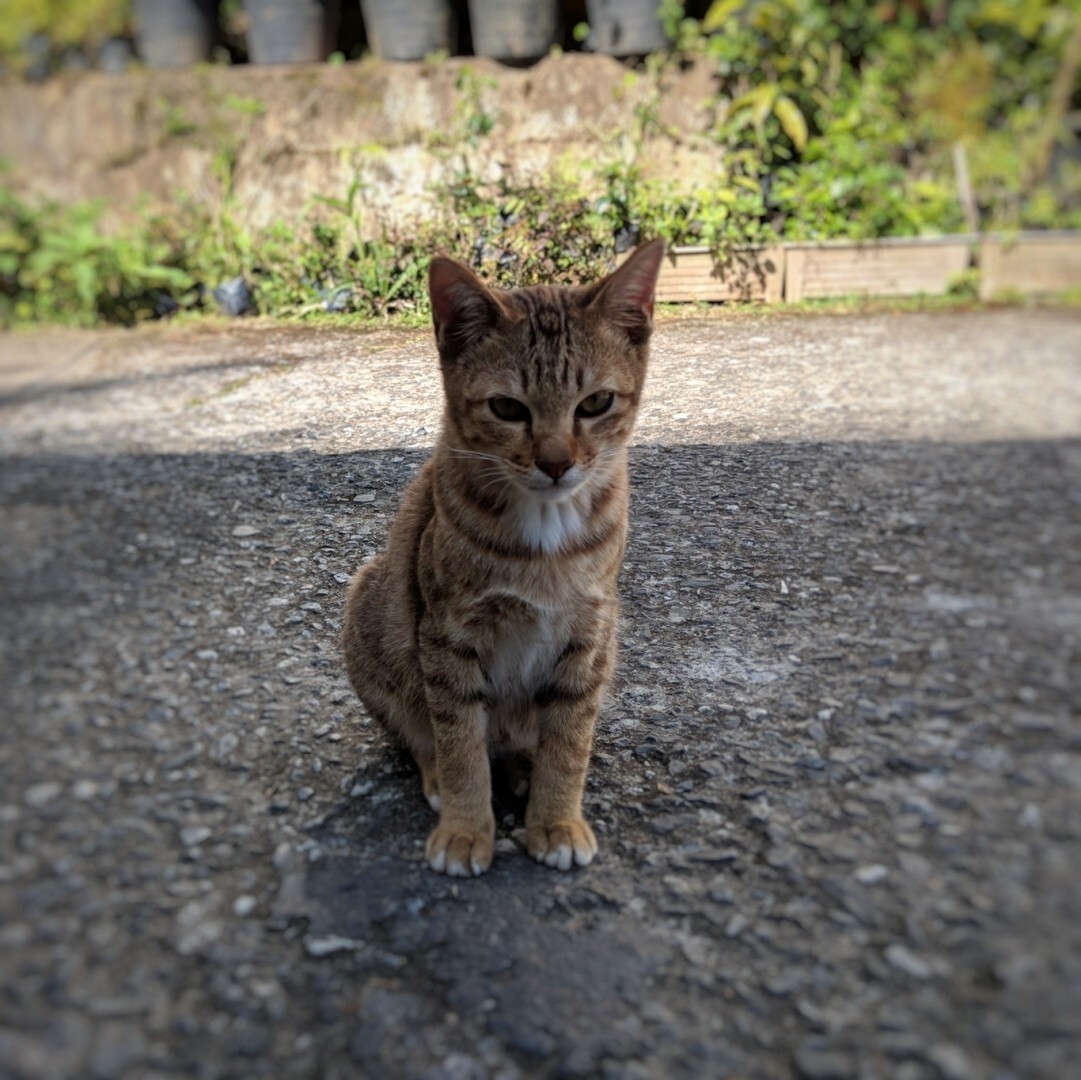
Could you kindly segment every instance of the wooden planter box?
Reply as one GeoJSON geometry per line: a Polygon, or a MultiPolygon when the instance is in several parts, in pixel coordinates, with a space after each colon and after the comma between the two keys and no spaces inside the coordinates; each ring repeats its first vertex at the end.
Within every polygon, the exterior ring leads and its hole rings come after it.
{"type": "Polygon", "coordinates": [[[985,301],[1005,292],[1017,292],[1027,295],[1052,294],[1081,286],[1081,232],[1026,232],[1013,237],[986,237],[982,239],[980,249],[980,298],[985,301]]]}
{"type": "Polygon", "coordinates": [[[945,293],[952,279],[968,267],[974,236],[947,236],[932,238],[903,238],[861,242],[841,241],[786,245],[784,295],[786,302],[853,295],[876,296],[904,296],[945,293]]]}
{"type": "MultiPolygon", "coordinates": [[[[656,298],[660,302],[695,302],[752,301],[779,302],[782,295],[785,255],[783,246],[737,249],[722,263],[718,263],[708,248],[677,247],[669,250],[662,265],[658,280],[656,298]]],[[[627,257],[627,253],[616,257],[617,266],[627,257]]]]}

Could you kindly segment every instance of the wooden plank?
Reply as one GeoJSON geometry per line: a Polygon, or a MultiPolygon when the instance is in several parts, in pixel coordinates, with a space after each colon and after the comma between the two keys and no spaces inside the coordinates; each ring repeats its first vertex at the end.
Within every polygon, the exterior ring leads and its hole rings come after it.
{"type": "Polygon", "coordinates": [[[969,257],[969,242],[965,237],[947,241],[884,242],[860,244],[797,245],[789,247],[786,254],[785,298],[787,302],[847,295],[898,296],[945,293],[953,277],[967,268],[969,257]]]}
{"type": "MultiPolygon", "coordinates": [[[[674,249],[667,254],[660,271],[657,288],[657,300],[661,302],[703,302],[760,301],[775,303],[782,299],[785,250],[779,246],[757,249],[742,249],[735,252],[723,263],[717,264],[708,249],[674,249]]],[[[617,266],[626,259],[628,253],[617,257],[617,266]]]]}
{"type": "Polygon", "coordinates": [[[982,241],[980,251],[980,298],[986,300],[1006,292],[1015,292],[1027,295],[1052,294],[1081,286],[1081,233],[1024,233],[1015,238],[988,237],[982,241]]]}

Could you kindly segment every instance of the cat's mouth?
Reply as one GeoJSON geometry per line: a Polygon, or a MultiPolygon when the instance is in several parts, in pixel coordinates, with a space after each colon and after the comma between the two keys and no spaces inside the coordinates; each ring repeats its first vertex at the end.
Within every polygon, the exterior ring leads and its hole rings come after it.
{"type": "Polygon", "coordinates": [[[520,485],[532,498],[546,502],[557,502],[570,497],[580,490],[586,478],[586,474],[581,468],[573,467],[560,476],[553,478],[539,472],[529,474],[520,481],[520,485]]]}

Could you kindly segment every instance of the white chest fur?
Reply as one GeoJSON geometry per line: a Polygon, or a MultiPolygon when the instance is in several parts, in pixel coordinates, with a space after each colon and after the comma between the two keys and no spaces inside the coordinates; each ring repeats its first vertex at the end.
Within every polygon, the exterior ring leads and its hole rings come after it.
{"type": "Polygon", "coordinates": [[[513,512],[516,526],[523,541],[531,547],[545,553],[553,553],[566,546],[570,546],[582,536],[586,527],[586,516],[577,499],[572,497],[558,501],[544,501],[537,499],[523,499],[513,512]]]}
{"type": "Polygon", "coordinates": [[[547,682],[555,662],[566,640],[568,620],[564,613],[536,608],[534,618],[528,622],[520,622],[497,639],[482,658],[494,698],[510,700],[531,699],[537,689],[547,682]]]}

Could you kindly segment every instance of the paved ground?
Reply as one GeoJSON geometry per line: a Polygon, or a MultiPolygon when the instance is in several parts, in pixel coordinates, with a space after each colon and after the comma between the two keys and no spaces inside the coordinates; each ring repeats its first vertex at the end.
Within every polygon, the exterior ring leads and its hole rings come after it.
{"type": "Polygon", "coordinates": [[[633,466],[635,523],[626,567],[622,673],[603,716],[586,803],[603,848],[595,866],[564,876],[533,864],[517,849],[521,807],[502,797],[498,861],[484,879],[455,883],[423,869],[420,844],[432,820],[410,766],[366,723],[345,682],[335,640],[344,583],[355,562],[381,545],[393,507],[439,422],[433,354],[427,334],[262,329],[159,331],[40,339],[0,336],[0,687],[0,1074],[16,1077],[560,1077],[1065,1078],[1081,1057],[1081,316],[1007,310],[991,314],[728,318],[663,324],[633,466]]]}

